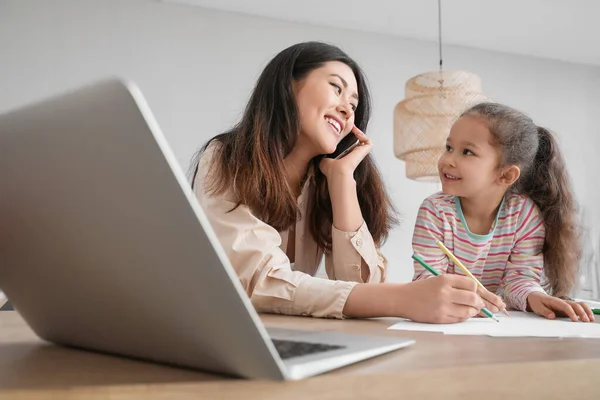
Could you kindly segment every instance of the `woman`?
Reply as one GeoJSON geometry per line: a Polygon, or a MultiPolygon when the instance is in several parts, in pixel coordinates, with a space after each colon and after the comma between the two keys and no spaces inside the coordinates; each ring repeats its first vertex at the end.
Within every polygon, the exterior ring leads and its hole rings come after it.
{"type": "Polygon", "coordinates": [[[370,112],[370,100],[364,76],[358,65],[337,47],[317,42],[295,44],[284,50],[271,60],[260,76],[240,122],[229,131],[212,138],[200,151],[193,178],[195,192],[242,284],[256,309],[261,312],[336,318],[351,317],[400,316],[422,321],[445,322],[465,319],[478,313],[484,302],[476,295],[475,283],[463,277],[446,277],[407,284],[384,283],[388,263],[379,250],[396,220],[393,207],[371,156],[372,143],[365,134],[370,112]],[[334,152],[338,142],[352,131],[361,143],[341,159],[323,157],[334,152]],[[328,279],[314,277],[324,254],[328,279]],[[437,308],[440,301],[448,303],[443,316],[437,308]]]}

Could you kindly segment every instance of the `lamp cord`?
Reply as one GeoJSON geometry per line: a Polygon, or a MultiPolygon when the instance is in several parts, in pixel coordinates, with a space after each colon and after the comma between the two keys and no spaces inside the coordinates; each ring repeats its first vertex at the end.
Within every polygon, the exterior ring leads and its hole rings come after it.
{"type": "Polygon", "coordinates": [[[441,5],[441,0],[438,0],[438,34],[439,56],[439,63],[440,71],[442,71],[443,64],[442,49],[442,26],[441,5]]]}

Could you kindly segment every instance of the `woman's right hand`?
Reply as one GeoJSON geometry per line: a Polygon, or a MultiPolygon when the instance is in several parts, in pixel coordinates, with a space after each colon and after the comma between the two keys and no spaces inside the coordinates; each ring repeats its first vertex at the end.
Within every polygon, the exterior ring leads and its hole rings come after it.
{"type": "Polygon", "coordinates": [[[477,292],[478,287],[475,281],[468,277],[451,274],[446,274],[439,276],[415,281],[404,285],[399,301],[402,303],[400,316],[417,322],[430,323],[457,323],[477,315],[485,305],[482,299],[477,292]]]}
{"type": "MultiPolygon", "coordinates": [[[[484,300],[485,306],[491,313],[495,314],[501,311],[506,311],[506,305],[502,299],[498,296],[490,292],[486,289],[478,286],[478,293],[483,300],[484,300]]],[[[478,316],[485,317],[485,314],[482,313],[478,316]]]]}

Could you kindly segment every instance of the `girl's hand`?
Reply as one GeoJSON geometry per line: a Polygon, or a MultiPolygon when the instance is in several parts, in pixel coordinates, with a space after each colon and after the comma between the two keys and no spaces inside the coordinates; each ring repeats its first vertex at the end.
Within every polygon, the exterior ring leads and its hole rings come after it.
{"type": "Polygon", "coordinates": [[[595,321],[594,315],[590,308],[586,304],[573,301],[565,300],[542,293],[538,292],[533,292],[527,298],[527,302],[530,309],[537,314],[548,319],[555,319],[556,316],[563,317],[569,317],[572,321],[576,322],[580,320],[586,322],[591,322],[595,321]]]}

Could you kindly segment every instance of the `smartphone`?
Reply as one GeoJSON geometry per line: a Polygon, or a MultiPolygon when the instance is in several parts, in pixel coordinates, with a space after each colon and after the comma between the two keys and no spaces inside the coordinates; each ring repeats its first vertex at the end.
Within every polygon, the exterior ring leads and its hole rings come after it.
{"type": "Polygon", "coordinates": [[[336,149],[333,153],[326,155],[326,157],[335,159],[339,159],[343,157],[348,154],[351,150],[359,144],[359,140],[354,133],[351,132],[343,138],[339,143],[336,149]]]}

